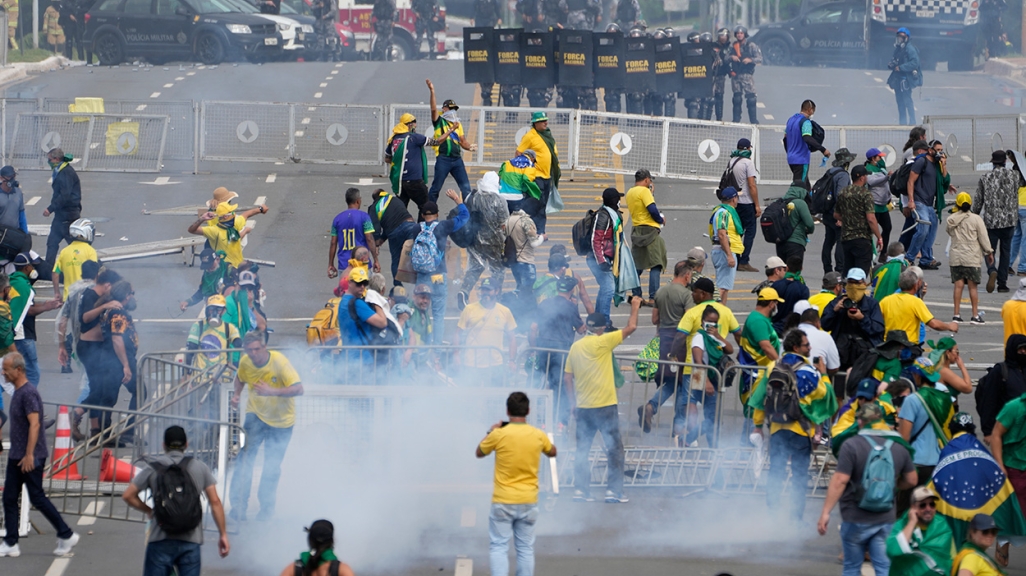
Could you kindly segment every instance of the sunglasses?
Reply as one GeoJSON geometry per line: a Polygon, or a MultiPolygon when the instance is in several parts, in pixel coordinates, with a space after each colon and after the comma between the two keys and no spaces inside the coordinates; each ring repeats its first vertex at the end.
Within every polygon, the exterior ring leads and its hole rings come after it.
{"type": "Polygon", "coordinates": [[[929,508],[932,509],[936,509],[936,502],[932,500],[921,502],[917,504],[917,509],[925,509],[929,508]]]}

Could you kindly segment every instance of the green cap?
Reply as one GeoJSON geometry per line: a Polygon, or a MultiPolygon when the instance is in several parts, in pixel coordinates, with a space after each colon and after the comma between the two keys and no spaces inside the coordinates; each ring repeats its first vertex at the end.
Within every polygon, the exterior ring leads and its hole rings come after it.
{"type": "Polygon", "coordinates": [[[537,111],[532,114],[531,122],[532,124],[538,122],[544,121],[548,121],[548,117],[544,111],[537,111]]]}

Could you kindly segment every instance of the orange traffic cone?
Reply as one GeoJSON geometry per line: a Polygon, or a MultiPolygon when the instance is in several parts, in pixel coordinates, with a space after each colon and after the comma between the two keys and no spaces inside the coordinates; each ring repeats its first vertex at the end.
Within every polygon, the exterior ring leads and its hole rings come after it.
{"type": "Polygon", "coordinates": [[[104,449],[102,453],[100,475],[100,481],[105,482],[111,482],[126,483],[131,482],[132,478],[141,472],[139,468],[134,466],[131,462],[125,459],[116,459],[110,449],[104,449]]]}
{"type": "Polygon", "coordinates": [[[57,422],[55,448],[53,456],[53,463],[50,469],[50,478],[61,480],[80,480],[84,478],[78,474],[77,463],[71,461],[71,430],[68,406],[60,406],[57,422]]]}

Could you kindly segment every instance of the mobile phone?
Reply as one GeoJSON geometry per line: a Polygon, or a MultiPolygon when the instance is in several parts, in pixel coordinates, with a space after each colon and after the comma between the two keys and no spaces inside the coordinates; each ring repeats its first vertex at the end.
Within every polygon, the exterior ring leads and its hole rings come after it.
{"type": "Polygon", "coordinates": [[[815,365],[820,363],[821,357],[817,356],[812,359],[812,363],[815,365]]]}

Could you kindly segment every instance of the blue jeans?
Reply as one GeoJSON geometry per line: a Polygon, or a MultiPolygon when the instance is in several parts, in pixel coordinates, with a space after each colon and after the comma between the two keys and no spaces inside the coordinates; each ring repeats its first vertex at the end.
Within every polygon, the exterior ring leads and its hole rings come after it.
{"type": "MultiPolygon", "coordinates": [[[[705,435],[709,447],[715,447],[715,424],[717,400],[717,394],[709,394],[704,390],[691,390],[689,400],[692,405],[702,404],[703,419],[700,428],[693,419],[688,423],[687,430],[686,443],[689,444],[697,440],[701,435],[705,435]]],[[[678,395],[678,404],[674,420],[674,429],[678,431],[678,413],[687,415],[688,405],[686,400],[681,407],[680,395],[678,395]]],[[[682,417],[681,424],[681,430],[688,419],[682,417]]]]}
{"type": "Polygon", "coordinates": [[[454,157],[438,155],[436,158],[433,180],[428,195],[430,201],[437,202],[442,187],[447,177],[451,174],[455,180],[464,199],[471,193],[471,188],[467,172],[462,157],[454,157]]]}
{"type": "Polygon", "coordinates": [[[767,482],[767,505],[772,510],[779,508],[784,482],[787,476],[788,459],[790,458],[792,506],[792,520],[801,520],[804,513],[807,488],[808,484],[811,449],[810,438],[795,433],[789,430],[780,430],[770,435],[769,448],[770,467],[767,482]]]}
{"type": "Polygon", "coordinates": [[[574,470],[575,488],[586,494],[590,494],[591,474],[589,456],[596,432],[600,432],[607,456],[607,489],[618,496],[623,495],[624,469],[624,450],[620,432],[617,405],[596,408],[577,408],[576,447],[574,470]]]}
{"type": "Polygon", "coordinates": [[[38,388],[40,377],[39,366],[36,348],[36,340],[23,339],[14,341],[17,351],[24,357],[25,363],[25,372],[29,383],[38,388]]]}
{"type": "Polygon", "coordinates": [[[599,287],[595,302],[595,312],[602,314],[606,317],[607,325],[611,324],[610,312],[615,285],[615,281],[611,269],[604,270],[597,262],[593,254],[587,255],[587,263],[595,278],[599,287]]]}
{"type": "Polygon", "coordinates": [[[431,307],[432,309],[432,332],[433,342],[428,344],[443,345],[445,326],[444,318],[446,309],[447,297],[447,275],[443,272],[441,275],[441,282],[437,283],[432,282],[432,274],[418,273],[416,283],[430,285],[432,289],[431,307]]]}
{"type": "Polygon", "coordinates": [[[899,116],[899,125],[916,125],[916,114],[911,90],[896,90],[895,93],[899,116]]]}
{"type": "Polygon", "coordinates": [[[401,257],[402,248],[405,241],[416,237],[420,230],[419,226],[415,223],[411,221],[406,221],[401,224],[387,236],[391,259],[391,271],[393,278],[393,285],[400,286],[403,284],[395,279],[397,274],[399,264],[401,257]]]}
{"type": "MultiPolygon", "coordinates": [[[[1026,208],[1020,207],[1018,211],[1019,219],[1014,231],[1010,251],[1010,257],[1009,264],[1013,266],[1017,257],[1026,256],[1026,225],[1026,208]]],[[[1026,273],[1026,257],[1022,257],[1016,271],[1022,273],[1026,273]]]]}
{"type": "Polygon", "coordinates": [[[516,289],[522,294],[533,293],[533,289],[536,279],[536,266],[532,263],[526,263],[518,262],[510,268],[516,282],[516,289]]]}
{"type": "Polygon", "coordinates": [[[868,552],[876,576],[887,576],[892,562],[886,553],[886,540],[892,528],[892,523],[884,523],[875,525],[845,522],[842,521],[840,531],[842,541],[843,557],[843,569],[842,576],[859,576],[866,552],[868,552]]]}
{"type": "Polygon", "coordinates": [[[252,486],[252,474],[257,452],[262,444],[264,445],[264,457],[260,482],[258,490],[258,498],[260,505],[260,515],[268,517],[274,514],[276,502],[276,493],[281,473],[281,465],[292,434],[292,428],[277,428],[264,423],[255,413],[247,413],[243,427],[246,434],[246,442],[236,464],[236,468],[232,477],[230,498],[233,516],[240,519],[245,518],[252,486]]]}
{"type": "Polygon", "coordinates": [[[533,576],[535,561],[534,555],[535,527],[539,512],[537,504],[505,504],[493,503],[489,517],[490,557],[491,576],[509,576],[508,544],[512,536],[516,552],[516,576],[533,576]]]}
{"type": "Polygon", "coordinates": [[[939,224],[938,218],[934,207],[917,202],[915,208],[916,219],[927,221],[931,224],[918,223],[906,254],[909,261],[914,260],[917,254],[921,254],[919,261],[920,265],[934,262],[933,251],[933,246],[938,232],[939,224]]]}
{"type": "Polygon", "coordinates": [[[172,573],[172,568],[177,568],[177,576],[201,576],[201,559],[200,544],[178,540],[167,539],[148,543],[146,550],[143,576],[167,576],[172,573]]]}
{"type": "Polygon", "coordinates": [[[657,413],[662,404],[666,402],[670,397],[675,395],[673,424],[672,433],[677,436],[682,435],[686,424],[687,408],[689,401],[687,391],[690,385],[690,374],[684,374],[677,378],[667,381],[658,388],[649,402],[653,408],[653,412],[657,413]]]}
{"type": "MultiPolygon", "coordinates": [[[[552,390],[555,404],[556,423],[566,426],[569,422],[572,400],[567,397],[563,376],[566,358],[566,354],[561,354],[553,352],[538,352],[536,357],[539,374],[544,375],[548,388],[552,390]]],[[[563,346],[540,340],[538,346],[542,348],[559,348],[563,346]]]]}
{"type": "Polygon", "coordinates": [[[28,473],[23,472],[17,461],[9,458],[7,467],[2,500],[6,535],[3,540],[10,546],[16,545],[19,539],[20,501],[23,486],[27,487],[30,503],[48,520],[55,530],[58,538],[63,539],[71,538],[73,532],[64,521],[58,511],[47,497],[43,488],[43,472],[45,465],[45,459],[35,461],[36,467],[28,473]]]}

